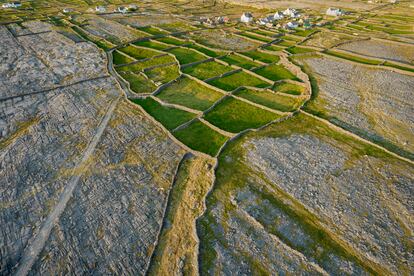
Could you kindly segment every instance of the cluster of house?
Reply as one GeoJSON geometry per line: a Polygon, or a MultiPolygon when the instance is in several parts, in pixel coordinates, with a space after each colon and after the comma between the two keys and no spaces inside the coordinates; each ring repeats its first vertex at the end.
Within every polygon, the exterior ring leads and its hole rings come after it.
{"type": "Polygon", "coordinates": [[[345,11],[341,9],[337,8],[335,8],[331,7],[327,9],[326,14],[326,15],[331,16],[341,16],[345,14],[345,11]]]}
{"type": "MultiPolygon", "coordinates": [[[[298,28],[296,27],[302,26],[305,28],[309,28],[313,26],[311,24],[308,18],[301,18],[302,16],[297,9],[289,8],[282,12],[279,11],[274,14],[257,20],[256,23],[260,25],[264,25],[268,27],[273,27],[289,29],[298,28]],[[280,21],[284,19],[287,19],[284,24],[278,23],[280,21]]],[[[253,14],[246,12],[241,17],[240,21],[244,23],[250,23],[254,22],[253,14]]]]}
{"type": "Polygon", "coordinates": [[[23,5],[19,2],[7,2],[9,3],[4,3],[2,4],[2,8],[18,8],[22,6],[23,5]]]}
{"type": "Polygon", "coordinates": [[[132,4],[131,5],[125,6],[121,6],[116,8],[115,11],[115,12],[124,13],[132,12],[137,10],[139,8],[136,5],[132,4]]]}
{"type": "Polygon", "coordinates": [[[219,16],[217,17],[210,18],[206,17],[201,17],[200,19],[200,23],[203,24],[211,26],[213,26],[228,23],[230,19],[227,17],[223,16],[219,16]]]}

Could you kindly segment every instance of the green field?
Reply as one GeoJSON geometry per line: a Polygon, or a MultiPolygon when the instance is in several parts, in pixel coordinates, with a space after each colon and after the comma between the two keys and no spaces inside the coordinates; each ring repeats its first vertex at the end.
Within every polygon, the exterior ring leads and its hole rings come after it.
{"type": "Polygon", "coordinates": [[[219,99],[223,96],[223,94],[214,90],[195,81],[189,78],[184,77],[179,80],[175,83],[161,91],[161,93],[157,95],[159,98],[166,102],[182,105],[190,108],[202,111],[207,109],[219,99]]]}
{"type": "Polygon", "coordinates": [[[283,47],[281,47],[273,45],[270,45],[263,48],[264,49],[270,51],[277,51],[275,52],[279,51],[281,51],[285,48],[283,47]]]}
{"type": "Polygon", "coordinates": [[[186,48],[179,47],[181,48],[176,48],[168,50],[168,52],[169,52],[176,56],[177,59],[180,63],[182,65],[191,63],[204,60],[207,59],[206,57],[198,53],[193,50],[186,48]]]}
{"type": "Polygon", "coordinates": [[[285,112],[293,111],[298,108],[303,101],[304,100],[296,96],[296,98],[264,90],[265,91],[261,91],[246,89],[238,91],[234,94],[236,95],[258,104],[274,109],[285,112]]]}
{"type": "Polygon", "coordinates": [[[231,54],[221,58],[219,58],[225,62],[229,63],[229,64],[238,66],[248,70],[257,67],[261,65],[257,63],[246,58],[233,54],[231,54]]]}
{"type": "Polygon", "coordinates": [[[260,36],[252,33],[246,32],[242,32],[244,33],[240,33],[239,35],[252,39],[263,42],[268,43],[272,41],[273,40],[272,38],[260,36]]]}
{"type": "Polygon", "coordinates": [[[185,144],[192,149],[214,156],[217,154],[222,145],[226,142],[228,138],[212,129],[203,123],[201,121],[197,120],[185,128],[180,130],[173,133],[176,138],[185,144]]]}
{"type": "Polygon", "coordinates": [[[120,75],[128,82],[129,82],[131,90],[136,93],[152,93],[156,88],[154,84],[150,81],[140,74],[138,74],[131,72],[125,71],[119,72],[120,75]]]}
{"type": "Polygon", "coordinates": [[[141,41],[133,43],[133,44],[138,46],[150,48],[162,51],[170,47],[171,46],[165,45],[156,41],[144,40],[145,41],[141,41]]]}
{"type": "Polygon", "coordinates": [[[142,61],[126,66],[117,67],[116,70],[119,72],[125,71],[129,71],[136,72],[144,70],[146,68],[158,65],[176,62],[174,58],[172,56],[166,55],[165,56],[161,56],[153,58],[148,60],[142,61]]]}
{"type": "Polygon", "coordinates": [[[226,66],[214,61],[209,61],[211,62],[207,62],[188,67],[182,69],[183,72],[198,78],[202,80],[208,79],[217,76],[219,76],[227,72],[234,70],[234,69],[228,66],[226,66]]]}
{"type": "Polygon", "coordinates": [[[146,70],[145,73],[149,78],[155,82],[166,83],[171,81],[179,77],[180,75],[179,68],[177,64],[172,64],[172,65],[157,67],[150,70],[146,70]]]}
{"type": "Polygon", "coordinates": [[[300,54],[304,53],[315,52],[316,50],[308,48],[302,47],[292,46],[294,47],[290,47],[286,49],[286,50],[292,54],[300,54]]]}
{"type": "Polygon", "coordinates": [[[134,61],[135,60],[128,57],[117,51],[113,51],[112,53],[113,57],[113,63],[116,65],[126,64],[130,63],[134,61]]]}
{"type": "Polygon", "coordinates": [[[232,97],[229,97],[221,102],[205,115],[205,119],[214,125],[228,132],[237,133],[246,129],[253,128],[257,128],[280,117],[281,116],[274,113],[260,108],[242,101],[236,99],[232,97]]]}
{"type": "Polygon", "coordinates": [[[159,53],[149,49],[138,48],[131,45],[123,48],[120,48],[119,51],[123,52],[132,57],[138,60],[153,57],[161,54],[159,53]]]}
{"type": "Polygon", "coordinates": [[[210,84],[226,91],[232,91],[237,88],[243,86],[250,86],[254,87],[263,88],[270,86],[270,84],[260,79],[245,72],[241,71],[209,82],[209,84],[210,84]]]}
{"type": "Polygon", "coordinates": [[[329,55],[337,57],[360,63],[371,65],[378,65],[384,63],[381,61],[375,60],[352,55],[350,54],[343,53],[330,50],[327,50],[323,52],[329,55]]]}
{"type": "Polygon", "coordinates": [[[189,44],[188,43],[187,41],[182,41],[172,37],[166,37],[157,39],[159,41],[164,43],[169,44],[173,46],[180,46],[185,44],[189,44]]]}
{"type": "Polygon", "coordinates": [[[305,92],[305,88],[299,85],[294,84],[285,82],[281,82],[274,85],[273,90],[279,92],[294,95],[300,95],[305,92]]]}
{"type": "Polygon", "coordinates": [[[258,60],[265,63],[271,63],[278,62],[280,59],[281,58],[277,55],[266,53],[255,50],[255,51],[244,52],[240,54],[242,54],[251,58],[255,60],[258,60]]]}
{"type": "Polygon", "coordinates": [[[195,44],[191,44],[186,46],[187,47],[197,50],[202,53],[203,53],[208,56],[213,57],[218,57],[224,55],[225,53],[224,51],[212,50],[209,49],[205,47],[195,44]]]}
{"type": "Polygon", "coordinates": [[[146,27],[142,27],[138,28],[138,29],[151,35],[157,35],[164,34],[168,34],[168,32],[151,26],[144,26],[146,27]]]}
{"type": "Polygon", "coordinates": [[[253,71],[257,74],[262,76],[270,80],[275,81],[286,79],[299,80],[295,75],[281,65],[273,64],[271,65],[254,70],[253,71]]]}
{"type": "Polygon", "coordinates": [[[300,36],[306,37],[316,32],[317,31],[312,29],[309,29],[305,30],[296,30],[294,34],[300,36]]]}
{"type": "Polygon", "coordinates": [[[143,107],[143,109],[158,121],[165,127],[170,130],[171,130],[186,122],[187,122],[196,117],[196,115],[185,111],[169,107],[164,106],[159,103],[151,98],[149,97],[145,99],[132,99],[131,101],[143,107]]]}

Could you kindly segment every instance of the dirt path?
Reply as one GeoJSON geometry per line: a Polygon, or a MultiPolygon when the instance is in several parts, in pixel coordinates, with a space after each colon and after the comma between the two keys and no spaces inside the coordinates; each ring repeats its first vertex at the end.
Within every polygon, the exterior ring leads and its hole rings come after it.
{"type": "Polygon", "coordinates": [[[21,259],[17,270],[16,275],[27,275],[30,271],[39,254],[43,249],[52,229],[59,219],[66,207],[69,200],[71,199],[73,192],[77,185],[83,173],[86,169],[88,165],[88,161],[96,147],[115,109],[120,98],[118,96],[111,104],[108,110],[101,120],[96,132],[85,151],[78,165],[74,169],[74,174],[69,181],[69,182],[65,187],[57,203],[40,228],[38,233],[33,238],[26,248],[21,259]]]}

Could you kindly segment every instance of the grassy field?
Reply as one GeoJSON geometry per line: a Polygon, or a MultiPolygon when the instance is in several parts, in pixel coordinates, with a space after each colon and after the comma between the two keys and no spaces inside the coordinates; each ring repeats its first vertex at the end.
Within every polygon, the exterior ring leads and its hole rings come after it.
{"type": "Polygon", "coordinates": [[[167,51],[169,52],[176,56],[181,65],[187,64],[195,62],[200,61],[207,59],[206,57],[190,49],[179,47],[181,48],[175,48],[167,51]]]}
{"type": "Polygon", "coordinates": [[[117,67],[116,69],[118,72],[127,71],[138,72],[143,70],[146,68],[153,66],[175,62],[174,58],[168,55],[158,57],[148,60],[142,61],[126,66],[117,67]]]}
{"type": "Polygon", "coordinates": [[[262,80],[242,71],[208,82],[210,84],[226,91],[232,91],[237,88],[243,86],[250,86],[254,87],[263,88],[270,86],[270,84],[262,80]]]}
{"type": "Polygon", "coordinates": [[[223,96],[223,94],[205,86],[191,79],[187,78],[182,78],[177,82],[163,90],[158,96],[161,99],[166,102],[182,105],[190,108],[202,111],[207,109],[219,99],[223,96]]]}
{"type": "Polygon", "coordinates": [[[164,43],[169,44],[173,46],[180,46],[185,44],[189,44],[188,43],[187,41],[182,41],[172,37],[166,37],[157,39],[159,41],[164,43]]]}
{"type": "Polygon", "coordinates": [[[274,64],[272,65],[271,65],[254,70],[255,73],[264,77],[270,80],[276,81],[286,79],[299,80],[295,75],[281,65],[274,64]]]}
{"type": "Polygon", "coordinates": [[[153,57],[159,55],[160,55],[160,53],[153,51],[149,49],[144,49],[135,47],[131,45],[123,48],[120,48],[119,51],[123,52],[134,58],[138,60],[153,57]]]}
{"type": "Polygon", "coordinates": [[[238,66],[248,70],[257,67],[261,65],[257,63],[248,59],[234,54],[231,54],[221,58],[219,58],[225,62],[229,63],[229,64],[238,66]]]}
{"type": "Polygon", "coordinates": [[[214,156],[216,155],[223,144],[227,141],[227,137],[215,131],[203,123],[197,120],[185,128],[180,130],[173,133],[175,137],[192,149],[214,156]]]}
{"type": "Polygon", "coordinates": [[[145,74],[152,80],[157,83],[157,82],[162,83],[166,83],[175,79],[179,77],[180,75],[179,68],[177,64],[173,64],[171,65],[158,67],[150,70],[145,71],[145,74]]]}
{"type": "Polygon", "coordinates": [[[236,99],[232,97],[229,97],[221,102],[205,115],[205,119],[214,125],[226,131],[236,133],[249,128],[257,128],[267,123],[280,117],[279,115],[236,99]]]}
{"type": "Polygon", "coordinates": [[[123,72],[119,72],[119,73],[125,80],[129,82],[131,90],[135,92],[136,93],[149,93],[153,92],[156,88],[154,84],[150,81],[140,74],[135,73],[127,71],[121,71],[123,72]]]}
{"type": "Polygon", "coordinates": [[[251,58],[255,60],[258,60],[265,63],[269,63],[278,62],[280,59],[281,58],[277,55],[270,54],[268,53],[262,52],[255,50],[257,51],[252,51],[240,53],[251,58]]]}
{"type": "Polygon", "coordinates": [[[202,80],[208,79],[217,76],[219,76],[227,72],[234,70],[234,69],[228,66],[223,65],[214,61],[210,61],[210,62],[203,63],[188,67],[182,69],[183,72],[198,78],[202,80]]]}
{"type": "Polygon", "coordinates": [[[286,50],[292,54],[300,54],[304,53],[315,52],[316,50],[308,48],[302,47],[292,46],[294,47],[290,47],[286,49],[286,50]]]}
{"type": "Polygon", "coordinates": [[[113,63],[116,65],[125,64],[130,63],[134,61],[135,60],[128,57],[117,51],[113,51],[112,53],[113,57],[113,63]]]}
{"type": "Polygon", "coordinates": [[[285,112],[293,111],[299,107],[303,100],[299,97],[295,98],[272,92],[268,91],[260,91],[245,89],[238,91],[234,94],[236,95],[258,104],[274,109],[285,112]]]}
{"type": "Polygon", "coordinates": [[[276,91],[283,93],[294,95],[301,95],[305,90],[305,88],[299,85],[294,84],[285,82],[281,82],[274,85],[273,90],[276,91]]]}
{"type": "Polygon", "coordinates": [[[146,27],[142,27],[138,28],[138,29],[151,35],[157,35],[164,34],[168,34],[168,32],[163,30],[161,30],[157,28],[155,28],[151,26],[144,26],[146,27]]]}
{"type": "Polygon", "coordinates": [[[243,32],[239,34],[239,35],[249,38],[259,41],[267,43],[272,41],[274,39],[270,38],[261,36],[253,34],[254,33],[247,32],[243,32]]]}
{"type": "Polygon", "coordinates": [[[323,52],[329,55],[345,59],[356,62],[371,65],[378,65],[384,62],[376,60],[375,60],[352,55],[350,54],[343,53],[330,50],[327,50],[323,52]]]}
{"type": "Polygon", "coordinates": [[[306,30],[296,30],[294,34],[300,36],[306,37],[314,33],[315,32],[317,31],[312,29],[308,29],[306,30]]]}
{"type": "Polygon", "coordinates": [[[273,45],[270,45],[263,48],[266,50],[271,51],[277,51],[275,52],[280,51],[281,51],[286,48],[282,47],[281,47],[273,45]]]}
{"type": "Polygon", "coordinates": [[[208,56],[213,57],[217,57],[221,56],[225,54],[225,52],[223,51],[214,50],[214,51],[196,44],[191,44],[186,47],[188,47],[197,50],[202,53],[206,54],[208,56]]]}
{"type": "Polygon", "coordinates": [[[188,121],[196,117],[196,115],[185,111],[173,108],[163,106],[159,103],[153,99],[149,97],[145,99],[132,99],[131,101],[143,107],[143,109],[147,112],[164,126],[168,129],[171,130],[188,121]]]}
{"type": "Polygon", "coordinates": [[[171,46],[165,45],[156,41],[144,40],[145,41],[141,41],[133,43],[135,45],[143,47],[152,48],[152,49],[161,50],[161,51],[170,47],[171,46]]]}

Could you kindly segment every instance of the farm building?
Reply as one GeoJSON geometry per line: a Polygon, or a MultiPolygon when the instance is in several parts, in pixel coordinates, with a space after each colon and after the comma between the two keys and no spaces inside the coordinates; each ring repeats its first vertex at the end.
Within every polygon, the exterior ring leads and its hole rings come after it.
{"type": "Polygon", "coordinates": [[[326,14],[326,15],[333,16],[340,16],[346,13],[342,10],[338,8],[333,8],[331,7],[327,9],[326,14]]]}
{"type": "Polygon", "coordinates": [[[246,13],[242,13],[244,14],[242,15],[240,21],[244,23],[249,23],[253,21],[253,15],[251,13],[247,12],[246,13]]]}

